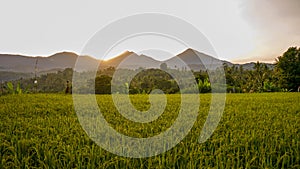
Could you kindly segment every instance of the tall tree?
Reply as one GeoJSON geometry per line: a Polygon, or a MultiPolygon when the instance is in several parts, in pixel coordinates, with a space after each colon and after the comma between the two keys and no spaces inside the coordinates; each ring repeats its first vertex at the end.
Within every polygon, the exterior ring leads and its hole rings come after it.
{"type": "Polygon", "coordinates": [[[102,75],[97,77],[96,76],[95,83],[95,94],[111,94],[111,82],[112,78],[110,76],[106,75],[102,75]]]}
{"type": "Polygon", "coordinates": [[[300,48],[294,47],[290,47],[283,55],[278,57],[276,60],[276,70],[278,71],[279,77],[279,85],[281,88],[285,88],[292,91],[297,91],[297,89],[300,85],[300,48]]]}

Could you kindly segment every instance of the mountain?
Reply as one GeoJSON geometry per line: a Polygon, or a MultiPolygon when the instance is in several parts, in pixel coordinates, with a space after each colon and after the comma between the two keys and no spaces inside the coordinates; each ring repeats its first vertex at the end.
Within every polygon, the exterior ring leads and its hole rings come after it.
{"type": "Polygon", "coordinates": [[[0,54],[0,71],[15,72],[30,72],[34,71],[34,65],[36,58],[29,57],[25,56],[18,55],[0,54]]]}
{"type": "Polygon", "coordinates": [[[208,68],[216,68],[223,64],[224,62],[220,60],[205,54],[189,48],[181,53],[163,62],[169,65],[167,66],[173,69],[191,69],[195,71],[204,70],[205,70],[208,68]]]}
{"type": "MultiPolygon", "coordinates": [[[[80,57],[76,54],[71,52],[60,52],[62,53],[57,53],[48,57],[33,57],[18,55],[0,54],[0,71],[15,72],[31,73],[35,72],[35,67],[37,68],[38,72],[46,72],[52,70],[58,70],[68,68],[73,68],[75,64],[78,57],[80,57]]],[[[95,62],[99,62],[97,60],[87,56],[79,56],[84,59],[80,60],[84,62],[82,69],[89,69],[89,64],[91,64],[95,62]]]]}
{"type": "MultiPolygon", "coordinates": [[[[237,67],[241,66],[246,70],[253,70],[255,63],[256,62],[252,62],[243,64],[236,64],[226,61],[217,59],[208,55],[195,50],[189,48],[181,53],[165,61],[164,62],[169,66],[167,67],[178,69],[191,69],[195,71],[204,70],[208,68],[216,69],[219,65],[227,64],[230,67],[234,66],[233,65],[237,67]]],[[[269,63],[265,63],[269,69],[273,69],[275,65],[269,63]]]]}
{"type": "Polygon", "coordinates": [[[111,67],[129,69],[137,69],[141,67],[146,68],[159,68],[161,63],[161,62],[154,59],[148,56],[144,55],[139,55],[133,52],[127,51],[125,51],[125,52],[116,57],[111,59],[107,61],[101,61],[99,66],[101,69],[104,68],[111,67]]]}
{"type": "MultiPolygon", "coordinates": [[[[191,69],[195,71],[204,70],[208,68],[212,68],[214,69],[221,65],[225,63],[229,66],[243,66],[244,69],[253,69],[255,63],[238,64],[234,64],[227,61],[222,61],[208,55],[192,49],[187,49],[181,53],[167,60],[163,61],[158,61],[149,56],[143,55],[139,55],[135,53],[130,51],[126,51],[116,57],[106,61],[102,60],[98,60],[92,57],[88,56],[80,56],[74,53],[70,52],[62,52],[46,57],[34,57],[18,55],[0,54],[0,80],[10,80],[17,79],[21,77],[25,78],[32,77],[35,73],[35,67],[37,67],[37,75],[53,72],[67,68],[74,68],[76,63],[76,71],[87,71],[91,70],[99,65],[98,69],[104,69],[110,67],[130,69],[147,68],[159,68],[162,63],[166,63],[169,68],[182,70],[187,68],[187,70],[191,69]]],[[[268,67],[272,69],[275,66],[272,64],[267,64],[268,67]]]]}
{"type": "Polygon", "coordinates": [[[127,51],[126,51],[118,56],[107,61],[101,61],[100,64],[100,68],[106,68],[111,66],[114,67],[130,69],[137,69],[141,67],[144,68],[159,68],[162,63],[166,63],[169,68],[176,69],[191,69],[197,71],[201,70],[205,70],[206,68],[204,65],[211,67],[215,67],[224,63],[219,60],[215,58],[205,54],[192,49],[187,49],[181,53],[167,60],[163,61],[158,61],[154,59],[151,57],[144,55],[139,55],[133,52],[127,51]]]}

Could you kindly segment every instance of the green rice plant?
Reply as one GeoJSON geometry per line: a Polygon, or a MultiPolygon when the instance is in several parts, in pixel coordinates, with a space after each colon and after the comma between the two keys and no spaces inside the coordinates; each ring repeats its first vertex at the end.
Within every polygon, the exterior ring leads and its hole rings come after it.
{"type": "MultiPolygon", "coordinates": [[[[263,93],[241,94],[228,94],[224,113],[221,121],[211,137],[202,144],[198,143],[198,139],[207,116],[209,110],[211,94],[200,94],[200,105],[198,117],[193,127],[189,133],[180,143],[170,150],[160,155],[140,159],[121,157],[107,151],[96,144],[85,132],[80,125],[73,107],[72,96],[60,94],[42,94],[8,95],[0,96],[0,168],[300,168],[300,163],[300,93],[263,93]]],[[[154,136],[170,128],[176,119],[180,105],[180,95],[166,95],[168,102],[164,113],[157,119],[149,123],[135,123],[123,117],[117,110],[110,95],[97,95],[96,98],[100,109],[106,120],[116,131],[129,136],[141,138],[154,136]]],[[[131,95],[131,101],[136,108],[142,111],[149,108],[148,95],[131,95]]]]}
{"type": "Polygon", "coordinates": [[[7,86],[6,84],[7,88],[7,90],[9,94],[22,94],[23,92],[23,91],[20,86],[20,83],[17,83],[16,88],[14,86],[12,82],[7,82],[7,86]]]}

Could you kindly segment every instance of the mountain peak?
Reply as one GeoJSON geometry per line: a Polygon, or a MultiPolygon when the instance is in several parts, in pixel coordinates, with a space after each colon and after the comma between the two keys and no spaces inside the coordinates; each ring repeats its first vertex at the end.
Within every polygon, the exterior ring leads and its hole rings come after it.
{"type": "Polygon", "coordinates": [[[177,55],[179,57],[188,56],[192,55],[196,55],[195,51],[196,52],[195,50],[191,48],[187,48],[187,49],[177,55]]]}
{"type": "Polygon", "coordinates": [[[75,58],[79,56],[75,53],[73,52],[62,51],[64,52],[59,52],[54,54],[50,56],[49,57],[49,58],[58,57],[64,56],[75,57],[75,58]]]}
{"type": "Polygon", "coordinates": [[[195,50],[191,48],[188,48],[184,51],[193,51],[194,53],[195,50]]]}
{"type": "Polygon", "coordinates": [[[106,63],[118,61],[120,62],[121,61],[127,57],[131,55],[137,55],[137,54],[131,51],[126,50],[125,52],[124,50],[124,52],[120,54],[115,57],[109,59],[105,61],[106,63]]]}

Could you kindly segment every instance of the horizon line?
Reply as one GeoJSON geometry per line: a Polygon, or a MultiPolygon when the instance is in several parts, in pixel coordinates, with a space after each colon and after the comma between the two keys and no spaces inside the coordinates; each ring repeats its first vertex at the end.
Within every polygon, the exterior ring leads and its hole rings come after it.
{"type": "MultiPolygon", "coordinates": [[[[11,55],[27,57],[41,57],[45,58],[53,56],[57,54],[66,53],[74,54],[78,56],[85,56],[90,57],[97,60],[101,61],[105,61],[105,62],[116,58],[119,57],[127,52],[131,52],[136,54],[139,56],[143,55],[151,58],[157,61],[162,62],[166,61],[168,59],[164,60],[158,60],[149,55],[143,54],[138,55],[135,51],[126,50],[121,53],[117,54],[117,55],[106,60],[107,59],[102,60],[87,54],[79,54],[75,51],[67,50],[62,50],[64,51],[59,51],[51,54],[43,55],[35,55],[16,53],[0,53],[0,55],[11,55]]],[[[249,58],[249,60],[245,59],[237,60],[230,60],[220,59],[202,52],[196,50],[191,48],[186,48],[186,49],[171,57],[169,59],[172,58],[179,55],[188,50],[192,50],[209,56],[220,60],[229,62],[233,64],[243,64],[260,62],[261,63],[275,64],[276,60],[277,57],[272,58],[274,59],[273,61],[255,60],[249,58]]]]}

